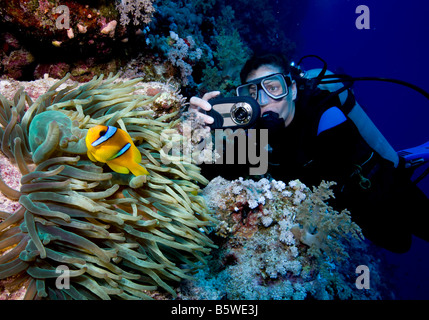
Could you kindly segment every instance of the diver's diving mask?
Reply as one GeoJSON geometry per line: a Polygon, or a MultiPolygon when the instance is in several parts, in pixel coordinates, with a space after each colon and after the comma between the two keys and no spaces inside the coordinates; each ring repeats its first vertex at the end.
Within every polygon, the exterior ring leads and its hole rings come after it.
{"type": "Polygon", "coordinates": [[[237,87],[236,91],[238,96],[249,96],[253,98],[258,101],[260,105],[264,105],[269,103],[268,97],[277,100],[287,96],[289,92],[288,88],[292,83],[292,82],[289,76],[285,76],[281,73],[277,73],[256,79],[255,79],[237,87]]]}

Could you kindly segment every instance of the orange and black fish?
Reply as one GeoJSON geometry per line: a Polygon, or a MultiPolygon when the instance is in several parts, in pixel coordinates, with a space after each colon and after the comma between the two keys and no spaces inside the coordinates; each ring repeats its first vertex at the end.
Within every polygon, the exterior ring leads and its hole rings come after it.
{"type": "Polygon", "coordinates": [[[87,154],[90,160],[106,163],[113,171],[124,174],[128,174],[130,171],[136,176],[150,174],[140,163],[142,159],[141,154],[133,142],[129,134],[125,131],[112,126],[98,125],[89,129],[85,140],[87,148],[87,154]]]}

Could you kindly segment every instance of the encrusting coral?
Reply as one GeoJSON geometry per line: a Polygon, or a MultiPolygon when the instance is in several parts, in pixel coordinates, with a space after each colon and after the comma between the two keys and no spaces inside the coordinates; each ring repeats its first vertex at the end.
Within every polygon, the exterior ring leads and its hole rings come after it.
{"type": "Polygon", "coordinates": [[[1,150],[19,169],[22,175],[20,189],[16,190],[0,179],[0,191],[8,198],[19,201],[20,206],[14,213],[0,212],[0,267],[0,279],[10,278],[9,288],[17,288],[25,282],[28,288],[24,299],[108,299],[112,298],[133,299],[150,299],[148,292],[160,288],[175,296],[175,291],[171,284],[182,279],[189,279],[196,262],[203,261],[214,245],[206,235],[208,226],[214,222],[199,191],[199,183],[208,184],[196,165],[171,159],[166,165],[161,160],[161,135],[166,135],[178,123],[176,111],[156,118],[147,106],[160,96],[132,95],[140,78],[123,82],[111,75],[105,79],[101,76],[77,88],[77,83],[58,90],[68,76],[55,84],[48,91],[33,102],[23,89],[19,90],[11,101],[0,95],[1,150]],[[116,126],[128,132],[142,154],[142,163],[149,172],[148,176],[123,175],[110,171],[108,167],[88,160],[84,139],[88,128],[99,124],[116,126]],[[61,288],[58,283],[60,275],[68,277],[61,288]]]}
{"type": "Polygon", "coordinates": [[[221,177],[216,177],[202,190],[208,206],[212,210],[219,221],[214,231],[218,237],[216,241],[220,247],[212,252],[213,259],[195,275],[195,280],[184,280],[180,288],[180,299],[249,299],[253,300],[276,299],[292,299],[296,300],[309,299],[379,299],[384,289],[384,281],[380,281],[377,260],[368,253],[366,244],[362,240],[361,230],[351,219],[349,212],[345,210],[338,212],[328,205],[327,200],[334,195],[330,188],[334,182],[323,182],[311,190],[298,180],[291,181],[287,183],[264,178],[258,181],[240,179],[229,181],[221,177]],[[371,271],[371,290],[360,290],[355,287],[357,265],[367,265],[371,271]]]}

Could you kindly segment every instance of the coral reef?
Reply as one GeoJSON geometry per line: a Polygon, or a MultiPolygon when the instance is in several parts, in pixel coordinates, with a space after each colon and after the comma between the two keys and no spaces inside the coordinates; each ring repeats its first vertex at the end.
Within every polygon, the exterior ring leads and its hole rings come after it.
{"type": "Polygon", "coordinates": [[[134,25],[147,24],[151,21],[153,14],[155,10],[153,4],[154,0],[137,0],[133,1],[127,0],[121,0],[116,4],[116,8],[117,8],[120,14],[120,23],[125,26],[131,22],[130,17],[131,16],[133,20],[132,21],[134,25]]]}
{"type": "Polygon", "coordinates": [[[69,71],[72,75],[72,79],[82,81],[90,81],[95,74],[99,75],[104,72],[117,72],[121,60],[113,56],[112,43],[115,41],[113,37],[123,38],[124,32],[123,28],[113,28],[112,22],[116,23],[115,14],[105,7],[93,8],[76,1],[68,1],[64,3],[57,1],[30,1],[25,3],[17,1],[7,1],[0,4],[0,25],[8,32],[0,33],[2,63],[3,67],[2,74],[12,79],[25,80],[42,77],[46,73],[53,77],[62,78],[69,71]]]}
{"type": "Polygon", "coordinates": [[[213,53],[214,59],[218,62],[213,66],[208,66],[203,70],[203,74],[200,86],[208,91],[219,90],[227,95],[235,95],[235,88],[241,84],[239,77],[240,70],[246,61],[250,56],[252,51],[247,44],[243,40],[238,30],[234,27],[236,18],[234,10],[229,5],[222,10],[222,14],[219,18],[219,31],[214,38],[216,42],[214,46],[216,49],[213,53]]]}
{"type": "Polygon", "coordinates": [[[177,69],[177,75],[181,82],[185,86],[190,85],[194,85],[194,80],[192,76],[194,66],[203,56],[203,51],[196,43],[193,36],[189,35],[184,39],[179,36],[176,32],[170,31],[168,36],[151,35],[150,33],[146,39],[146,43],[152,48],[161,52],[161,53],[173,67],[177,69]]]}
{"type": "MultiPolygon", "coordinates": [[[[19,170],[21,177],[19,183],[14,185],[4,176],[0,180],[0,189],[4,196],[17,203],[14,212],[3,209],[0,213],[0,279],[6,279],[2,284],[10,293],[26,286],[25,299],[149,299],[153,290],[160,290],[175,297],[174,284],[183,279],[191,279],[191,271],[200,263],[215,245],[207,236],[207,228],[214,222],[199,191],[199,184],[209,183],[199,172],[199,168],[192,163],[179,161],[173,158],[166,165],[161,158],[161,135],[167,136],[180,120],[175,120],[179,110],[155,117],[151,106],[162,96],[161,92],[152,95],[134,94],[141,79],[121,81],[110,75],[105,80],[102,75],[79,87],[77,83],[66,85],[69,74],[34,101],[21,87],[10,101],[0,94],[1,151],[19,170]],[[146,176],[121,175],[110,171],[107,166],[89,161],[83,141],[88,128],[98,124],[115,125],[128,132],[142,154],[142,162],[150,174],[146,176]]],[[[175,103],[180,104],[180,96],[175,103]]]]}
{"type": "Polygon", "coordinates": [[[214,213],[219,222],[213,232],[213,237],[220,248],[212,252],[213,257],[205,267],[198,271],[194,280],[185,280],[182,284],[179,297],[183,299],[254,299],[381,299],[384,285],[380,278],[377,261],[368,253],[359,228],[351,219],[347,211],[338,212],[326,204],[326,200],[333,196],[331,189],[332,183],[323,182],[311,190],[298,180],[286,182],[264,179],[258,181],[238,179],[231,182],[218,176],[206,186],[203,193],[209,207],[214,213]],[[371,271],[371,290],[357,290],[355,283],[357,277],[355,270],[358,265],[367,265],[371,271]]]}
{"type": "Polygon", "coordinates": [[[180,78],[185,86],[196,86],[199,92],[205,92],[210,90],[219,89],[229,95],[231,88],[239,82],[238,70],[248,57],[251,51],[242,39],[236,27],[240,18],[235,18],[232,7],[222,2],[205,2],[190,0],[192,1],[170,1],[162,2],[154,16],[154,20],[150,25],[150,30],[145,34],[146,42],[150,48],[161,52],[180,72],[180,78]],[[168,34],[159,32],[166,28],[169,30],[168,34]]]}
{"type": "MultiPolygon", "coordinates": [[[[180,1],[163,1],[157,4],[153,20],[143,32],[148,46],[156,50],[160,50],[168,58],[171,51],[175,54],[182,54],[180,60],[182,73],[189,74],[190,67],[192,67],[192,78],[187,75],[186,82],[190,85],[196,85],[200,93],[221,89],[225,95],[231,94],[234,86],[239,82],[238,71],[252,52],[262,50],[280,51],[288,55],[294,50],[294,45],[279,28],[276,21],[277,7],[270,1],[228,1],[222,0],[212,1],[190,0],[182,0],[180,1]],[[200,49],[202,53],[201,59],[196,60],[180,51],[177,43],[171,42],[170,37],[172,31],[181,39],[192,37],[193,46],[200,49]],[[258,30],[257,34],[253,30],[258,30]]],[[[282,11],[283,19],[288,13],[282,11]]]]}
{"type": "Polygon", "coordinates": [[[0,76],[26,81],[48,76],[60,79],[71,72],[71,79],[84,83],[101,74],[114,73],[130,64],[144,74],[145,81],[165,81],[172,76],[178,79],[190,95],[201,94],[214,89],[223,91],[224,95],[230,95],[239,81],[238,71],[252,51],[263,49],[278,49],[287,55],[293,51],[293,44],[278,27],[276,21],[277,8],[268,0],[254,2],[217,0],[205,1],[197,0],[163,1],[141,0],[137,1],[117,0],[95,1],[87,3],[72,0],[61,2],[57,0],[30,1],[22,2],[14,0],[0,3],[0,24],[7,32],[0,32],[0,58],[2,62],[0,76]],[[258,35],[251,31],[256,28],[258,35]]]}
{"type": "Polygon", "coordinates": [[[121,67],[122,77],[131,79],[136,78],[142,78],[146,82],[168,82],[172,84],[176,87],[181,87],[181,81],[175,77],[177,70],[172,67],[171,63],[158,57],[154,55],[147,55],[139,54],[138,56],[128,61],[127,64],[121,67]]]}

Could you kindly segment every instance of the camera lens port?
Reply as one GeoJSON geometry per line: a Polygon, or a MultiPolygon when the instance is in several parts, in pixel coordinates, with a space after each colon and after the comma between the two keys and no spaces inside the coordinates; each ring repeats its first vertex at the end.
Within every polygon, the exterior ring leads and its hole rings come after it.
{"type": "Polygon", "coordinates": [[[231,109],[231,118],[234,122],[235,123],[239,125],[246,125],[251,120],[253,111],[251,107],[248,103],[243,102],[239,102],[234,105],[231,109]]]}

